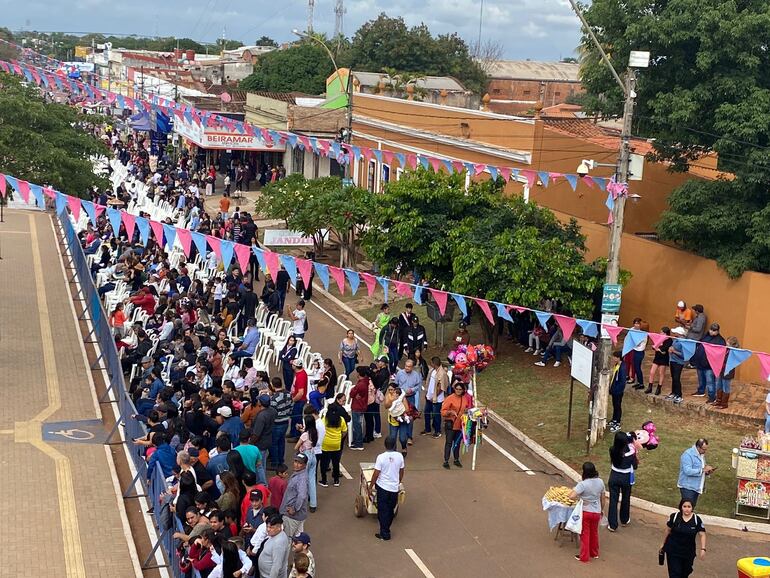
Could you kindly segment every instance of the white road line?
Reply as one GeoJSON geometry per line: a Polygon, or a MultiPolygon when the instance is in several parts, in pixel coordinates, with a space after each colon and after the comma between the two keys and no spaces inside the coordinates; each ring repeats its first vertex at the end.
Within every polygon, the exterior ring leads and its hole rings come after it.
{"type": "Polygon", "coordinates": [[[435,578],[431,571],[427,567],[415,552],[411,549],[405,549],[406,553],[426,578],[435,578]]]}
{"type": "Polygon", "coordinates": [[[529,476],[534,476],[535,472],[532,471],[526,466],[493,440],[489,435],[484,434],[483,440],[499,451],[500,453],[517,466],[529,476]]]}
{"type": "Polygon", "coordinates": [[[353,478],[343,465],[340,462],[340,471],[345,478],[349,480],[352,480],[353,478]]]}
{"type": "MultiPolygon", "coordinates": [[[[316,301],[311,300],[310,303],[321,311],[338,325],[344,329],[347,330],[349,327],[336,318],[333,314],[329,312],[318,304],[316,301]]],[[[356,339],[368,348],[372,345],[363,339],[356,333],[356,339]]]]}

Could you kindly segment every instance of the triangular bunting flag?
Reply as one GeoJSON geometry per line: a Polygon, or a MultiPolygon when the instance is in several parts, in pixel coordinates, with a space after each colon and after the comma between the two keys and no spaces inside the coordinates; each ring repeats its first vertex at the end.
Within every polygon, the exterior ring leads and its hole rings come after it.
{"type": "Polygon", "coordinates": [[[535,311],[536,316],[539,322],[543,329],[548,330],[547,324],[552,315],[551,313],[547,312],[539,311],[535,311]]]}
{"type": "Polygon", "coordinates": [[[537,180],[537,172],[530,170],[527,169],[520,171],[522,176],[526,177],[528,188],[532,189],[534,187],[537,180]]]}
{"type": "Polygon", "coordinates": [[[329,285],[329,269],[328,265],[320,263],[314,261],[313,263],[316,273],[320,279],[324,287],[324,289],[328,291],[329,285]]]}
{"type": "Polygon", "coordinates": [[[389,283],[389,279],[387,278],[381,277],[377,277],[377,279],[380,284],[383,288],[384,296],[384,302],[387,303],[388,301],[389,283]]]}
{"type": "Polygon", "coordinates": [[[727,357],[725,368],[725,374],[730,373],[734,369],[750,358],[752,354],[750,350],[730,348],[727,357]]]}
{"type": "Polygon", "coordinates": [[[647,333],[643,331],[634,329],[630,329],[627,333],[623,345],[622,352],[622,356],[624,356],[637,346],[643,341],[647,339],[647,333]]]}
{"type": "Polygon", "coordinates": [[[233,242],[228,240],[222,239],[220,242],[220,252],[224,271],[227,271],[231,265],[234,254],[234,247],[233,242]]]}
{"type": "Polygon", "coordinates": [[[66,208],[67,204],[67,197],[63,193],[57,192],[55,200],[55,207],[57,215],[61,215],[66,208]]]}
{"type": "Polygon", "coordinates": [[[191,236],[194,243],[198,252],[201,256],[201,258],[205,260],[208,252],[207,248],[207,244],[206,240],[205,235],[196,231],[191,231],[191,236]]]}
{"type": "Polygon", "coordinates": [[[423,298],[424,290],[423,286],[419,285],[416,285],[414,289],[413,299],[418,305],[422,305],[424,300],[423,298]]]}
{"type": "MultiPolygon", "coordinates": [[[[30,189],[30,185],[26,180],[18,179],[17,182],[17,189],[25,203],[29,203],[30,189]]],[[[77,199],[78,203],[75,219],[77,221],[80,215],[80,209],[79,200],[75,197],[68,197],[68,201],[71,207],[73,206],[70,199],[74,198],[77,199]]],[[[75,215],[74,209],[70,209],[73,210],[73,215],[75,215]]]]}
{"type": "Polygon", "coordinates": [[[722,371],[727,353],[727,348],[724,346],[704,342],[703,345],[709,365],[716,376],[720,376],[722,371]]]}
{"type": "Polygon", "coordinates": [[[457,304],[459,308],[462,313],[463,319],[467,317],[468,313],[467,309],[467,305],[464,297],[458,294],[452,293],[451,295],[457,304]]]}
{"type": "Polygon", "coordinates": [[[578,319],[577,323],[581,328],[584,335],[595,338],[598,336],[598,331],[596,322],[585,320],[578,319]]]}
{"type": "Polygon", "coordinates": [[[494,317],[490,308],[489,304],[486,300],[480,299],[474,299],[476,303],[485,315],[490,324],[494,324],[494,317]]]}
{"type": "Polygon", "coordinates": [[[683,357],[684,361],[689,361],[695,353],[697,344],[697,342],[685,339],[680,339],[678,340],[681,345],[683,353],[683,357]]]}
{"type": "Polygon", "coordinates": [[[6,196],[7,188],[6,177],[4,174],[0,173],[0,196],[4,197],[6,196]]]}
{"type": "Polygon", "coordinates": [[[329,269],[331,275],[334,279],[336,283],[341,295],[344,294],[345,280],[345,276],[344,272],[340,267],[330,266],[329,269]]]}
{"type": "Polygon", "coordinates": [[[576,319],[562,315],[555,314],[554,317],[557,323],[561,329],[564,339],[568,340],[572,335],[574,331],[575,327],[577,323],[576,319]]]}
{"type": "Polygon", "coordinates": [[[166,246],[170,249],[169,250],[173,249],[176,237],[176,228],[172,225],[167,224],[163,224],[163,231],[164,233],[166,246]]]}
{"type": "Polygon", "coordinates": [[[163,247],[163,224],[159,222],[154,220],[150,220],[150,225],[154,235],[155,240],[157,244],[163,247]]]}
{"type": "MultiPolygon", "coordinates": [[[[182,228],[176,228],[176,235],[180,242],[183,251],[185,256],[189,258],[191,252],[192,242],[191,232],[189,230],[182,228]]],[[[138,219],[137,222],[138,225],[138,219]]]]}
{"type": "Polygon", "coordinates": [[[602,324],[602,328],[609,334],[612,341],[613,345],[616,345],[620,334],[624,329],[623,327],[615,326],[617,325],[602,324]]]}
{"type": "MultiPolygon", "coordinates": [[[[93,226],[96,227],[97,221],[96,209],[92,201],[83,200],[81,203],[82,207],[87,214],[93,226]]],[[[42,198],[42,190],[39,186],[35,185],[32,187],[33,191],[39,191],[40,198],[42,198]]],[[[36,192],[35,196],[36,200],[38,198],[38,194],[36,192]]]]}
{"type": "Polygon", "coordinates": [[[242,272],[248,270],[250,261],[251,253],[250,247],[246,245],[242,244],[234,244],[234,250],[236,255],[237,261],[242,272]]]}
{"type": "Polygon", "coordinates": [[[122,220],[125,226],[129,241],[133,239],[135,227],[135,216],[125,211],[121,211],[122,220]]]}
{"type": "Polygon", "coordinates": [[[251,249],[257,259],[259,266],[263,272],[267,273],[267,267],[264,256],[264,251],[256,246],[257,245],[252,245],[251,249]]]}
{"type": "Polygon", "coordinates": [[[295,258],[295,264],[302,278],[305,285],[307,285],[312,275],[313,267],[313,263],[309,260],[305,259],[295,258]]]}
{"type": "Polygon", "coordinates": [[[412,286],[409,284],[401,281],[393,280],[393,284],[395,285],[397,294],[406,297],[412,297],[413,293],[412,286]]]}
{"type": "Polygon", "coordinates": [[[565,174],[564,176],[570,185],[573,191],[576,191],[578,176],[574,174],[565,174]]]}
{"type": "Polygon", "coordinates": [[[497,310],[498,316],[508,321],[514,321],[504,304],[499,303],[495,303],[497,310]]]}
{"type": "Polygon", "coordinates": [[[756,354],[760,362],[761,370],[761,374],[763,381],[767,381],[770,376],[770,356],[766,353],[761,352],[757,352],[756,354]]]}
{"type": "Polygon", "coordinates": [[[274,281],[277,279],[277,275],[280,270],[280,259],[278,254],[272,251],[266,250],[264,252],[264,256],[268,271],[274,281]]]}
{"type": "Polygon", "coordinates": [[[355,295],[360,285],[360,278],[359,274],[355,271],[347,269],[345,269],[345,274],[351,287],[351,292],[355,295]]]}
{"type": "Polygon", "coordinates": [[[656,333],[649,332],[648,335],[649,338],[652,343],[653,347],[658,348],[665,340],[671,337],[664,334],[656,333]]]}
{"type": "Polygon", "coordinates": [[[540,181],[541,184],[542,182],[543,187],[547,188],[550,182],[550,175],[548,171],[538,171],[537,174],[540,181]]]}
{"type": "Polygon", "coordinates": [[[375,289],[377,283],[376,278],[372,275],[368,273],[361,273],[361,276],[365,284],[366,284],[368,296],[371,297],[375,289]]]}
{"type": "Polygon", "coordinates": [[[295,285],[297,284],[297,267],[294,258],[288,255],[280,255],[280,260],[285,269],[289,275],[292,283],[295,285]]]}
{"type": "Polygon", "coordinates": [[[445,315],[448,298],[448,294],[447,292],[431,288],[429,290],[438,305],[439,311],[442,316],[445,315]]]}
{"type": "Polygon", "coordinates": [[[136,225],[139,230],[141,244],[146,246],[148,242],[149,238],[150,227],[149,222],[146,218],[142,217],[136,217],[135,222],[136,225]]]}
{"type": "MultiPolygon", "coordinates": [[[[121,212],[118,210],[110,207],[106,208],[108,219],[112,227],[115,238],[119,237],[120,232],[121,218],[121,212]]],[[[57,199],[58,201],[58,194],[57,199]]]]}
{"type": "MultiPolygon", "coordinates": [[[[43,208],[45,205],[45,200],[44,196],[43,189],[40,185],[31,184],[30,187],[32,193],[35,199],[37,206],[43,208]]],[[[97,215],[94,207],[94,214],[92,220],[92,224],[96,227],[96,219],[97,215]]]]}

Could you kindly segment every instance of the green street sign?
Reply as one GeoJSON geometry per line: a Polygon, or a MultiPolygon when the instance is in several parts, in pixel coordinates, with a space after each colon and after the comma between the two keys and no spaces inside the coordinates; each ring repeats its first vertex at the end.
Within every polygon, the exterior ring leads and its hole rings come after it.
{"type": "Polygon", "coordinates": [[[616,313],[620,311],[622,286],[618,284],[605,284],[603,287],[602,303],[601,308],[603,312],[616,313]]]}

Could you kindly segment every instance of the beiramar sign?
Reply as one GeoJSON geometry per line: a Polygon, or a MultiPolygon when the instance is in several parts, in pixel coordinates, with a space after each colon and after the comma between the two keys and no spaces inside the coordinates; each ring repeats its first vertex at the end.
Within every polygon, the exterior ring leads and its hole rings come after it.
{"type": "Polygon", "coordinates": [[[215,128],[204,127],[175,117],[174,124],[174,131],[203,149],[230,149],[254,151],[266,151],[281,152],[285,151],[285,145],[277,143],[268,143],[259,136],[253,136],[226,129],[222,127],[215,128]]]}

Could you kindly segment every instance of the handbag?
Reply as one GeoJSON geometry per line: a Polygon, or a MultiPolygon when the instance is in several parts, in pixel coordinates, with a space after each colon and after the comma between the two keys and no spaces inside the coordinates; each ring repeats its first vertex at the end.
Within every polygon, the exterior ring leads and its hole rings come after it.
{"type": "Polygon", "coordinates": [[[583,501],[581,498],[578,502],[565,525],[565,529],[574,533],[578,534],[582,534],[583,510],[583,501]]]}

